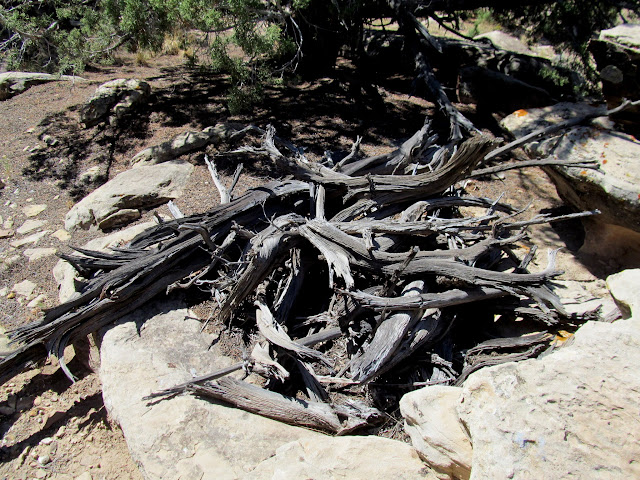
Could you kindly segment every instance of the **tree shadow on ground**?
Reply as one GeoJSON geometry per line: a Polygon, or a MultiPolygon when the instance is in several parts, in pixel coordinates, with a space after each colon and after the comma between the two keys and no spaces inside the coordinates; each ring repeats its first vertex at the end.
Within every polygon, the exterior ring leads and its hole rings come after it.
{"type": "Polygon", "coordinates": [[[35,180],[54,179],[76,199],[106,181],[115,158],[131,158],[152,135],[155,130],[162,127],[201,130],[216,123],[229,121],[265,127],[270,124],[276,128],[278,135],[320,157],[328,150],[332,154],[348,151],[356,136],[361,135],[366,145],[392,147],[412,135],[422,124],[427,116],[433,116],[435,112],[432,106],[427,108],[409,99],[401,100],[362,81],[349,64],[344,63],[335,68],[334,75],[310,81],[293,81],[285,85],[267,87],[264,93],[264,101],[248,112],[231,116],[227,107],[228,78],[205,69],[180,66],[161,68],[156,76],[148,77],[147,81],[161,81],[169,86],[154,89],[147,103],[136,108],[113,126],[104,123],[85,129],[79,122],[79,105],[46,118],[39,126],[42,130],[41,139],[48,135],[56,139],[56,144],[33,152],[23,174],[35,180]],[[102,166],[101,174],[91,182],[79,182],[80,173],[92,166],[102,166]]]}

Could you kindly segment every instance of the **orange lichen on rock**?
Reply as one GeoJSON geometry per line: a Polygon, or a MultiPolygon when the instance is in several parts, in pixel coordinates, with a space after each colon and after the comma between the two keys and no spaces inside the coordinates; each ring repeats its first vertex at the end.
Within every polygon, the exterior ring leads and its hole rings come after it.
{"type": "Polygon", "coordinates": [[[520,109],[516,111],[515,110],[514,115],[517,117],[522,117],[528,115],[528,113],[527,111],[523,109],[520,109]]]}

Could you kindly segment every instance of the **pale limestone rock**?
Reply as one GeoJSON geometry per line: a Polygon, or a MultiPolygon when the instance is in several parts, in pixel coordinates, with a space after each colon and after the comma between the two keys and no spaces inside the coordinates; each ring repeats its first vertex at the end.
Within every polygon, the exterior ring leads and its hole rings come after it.
{"type": "Polygon", "coordinates": [[[105,176],[106,170],[106,166],[96,165],[84,171],[79,175],[77,179],[78,183],[90,183],[95,182],[99,180],[105,176]]]}
{"type": "Polygon", "coordinates": [[[93,225],[99,225],[109,217],[124,209],[128,210],[154,207],[180,196],[194,167],[187,162],[179,161],[173,161],[158,165],[147,166],[123,172],[94,191],[74,206],[67,214],[65,220],[65,230],[70,231],[78,227],[87,228],[93,225]]]}
{"type": "Polygon", "coordinates": [[[16,255],[11,255],[4,259],[4,261],[5,265],[10,266],[11,266],[19,262],[21,259],[20,255],[14,254],[16,255]]]}
{"type": "Polygon", "coordinates": [[[640,326],[637,320],[619,320],[614,323],[589,322],[579,329],[572,344],[542,358],[485,368],[470,375],[463,387],[462,401],[456,406],[461,419],[470,435],[473,447],[472,479],[503,478],[524,479],[545,478],[615,479],[640,477],[640,449],[637,393],[640,389],[638,366],[640,362],[640,326]]]}
{"type": "Polygon", "coordinates": [[[56,75],[44,73],[28,72],[19,72],[12,71],[0,73],[0,100],[5,100],[28,89],[33,85],[55,81],[76,81],[80,82],[86,80],[80,77],[65,75],[56,75]]]}
{"type": "Polygon", "coordinates": [[[25,249],[24,254],[30,261],[34,261],[50,256],[55,255],[57,249],[52,247],[50,248],[33,248],[25,249]]]}
{"type": "Polygon", "coordinates": [[[25,221],[23,225],[17,229],[16,228],[16,233],[23,235],[39,228],[47,224],[49,222],[46,220],[36,220],[30,219],[25,221]]]}
{"type": "Polygon", "coordinates": [[[610,29],[602,30],[599,37],[600,40],[604,40],[636,49],[640,52],[640,26],[633,24],[622,24],[610,29]]]}
{"type": "Polygon", "coordinates": [[[487,40],[495,47],[502,50],[509,51],[526,55],[534,56],[537,54],[532,50],[523,42],[518,38],[505,32],[499,31],[491,31],[474,37],[475,40],[487,40]]]}
{"type": "Polygon", "coordinates": [[[462,388],[449,386],[430,386],[404,395],[400,402],[400,411],[405,420],[405,430],[410,436],[414,447],[424,461],[445,478],[468,479],[471,471],[472,457],[472,448],[470,440],[463,428],[455,407],[460,403],[462,388]]]}
{"type": "MultiPolygon", "coordinates": [[[[528,144],[527,149],[532,157],[550,157],[575,162],[596,160],[600,166],[598,170],[570,167],[555,167],[547,169],[561,197],[580,210],[597,209],[602,211],[599,221],[620,226],[640,232],[640,164],[636,161],[640,156],[640,143],[631,136],[620,132],[586,126],[577,126],[561,133],[560,137],[556,136],[528,144]]],[[[515,136],[520,137],[538,128],[556,124],[564,120],[581,116],[590,113],[604,113],[604,108],[581,104],[562,103],[549,107],[515,112],[503,120],[502,126],[515,136]]]]}
{"type": "Polygon", "coordinates": [[[29,308],[38,308],[42,306],[46,303],[47,298],[47,294],[40,294],[35,298],[28,303],[27,306],[29,308]]]}
{"type": "Polygon", "coordinates": [[[13,230],[9,229],[0,229],[0,238],[9,238],[13,236],[15,232],[13,230]]]}
{"type": "Polygon", "coordinates": [[[60,242],[65,242],[71,239],[71,235],[66,230],[62,229],[59,229],[52,233],[51,236],[57,238],[60,242]]]}
{"type": "Polygon", "coordinates": [[[9,352],[15,349],[15,346],[10,344],[10,340],[6,334],[6,330],[1,324],[0,326],[0,352],[9,352]]]}
{"type": "Polygon", "coordinates": [[[402,443],[383,439],[361,438],[333,438],[317,432],[291,426],[220,404],[185,395],[151,405],[141,398],[154,391],[188,380],[192,373],[200,375],[228,365],[232,362],[211,347],[211,336],[202,332],[200,323],[189,318],[187,308],[166,301],[146,305],[106,332],[102,340],[100,373],[105,404],[112,418],[120,424],[132,456],[147,479],[171,479],[184,478],[221,479],[370,478],[375,475],[377,479],[414,479],[435,478],[418,458],[414,450],[402,443]]]}
{"type": "Polygon", "coordinates": [[[276,449],[274,456],[262,462],[254,469],[242,477],[244,480],[261,479],[283,480],[298,479],[331,480],[339,478],[350,479],[424,479],[434,480],[438,478],[435,473],[424,467],[415,451],[408,445],[384,438],[372,436],[367,437],[357,436],[333,437],[323,436],[318,438],[297,440],[283,445],[276,449]]]}
{"type": "Polygon", "coordinates": [[[631,312],[635,313],[635,318],[640,319],[640,269],[630,269],[615,274],[608,277],[606,281],[607,287],[624,314],[626,318],[631,317],[631,312]]]}
{"type": "Polygon", "coordinates": [[[21,247],[25,245],[31,244],[36,245],[43,237],[47,236],[47,234],[51,233],[51,230],[43,230],[43,231],[35,233],[27,237],[17,240],[10,242],[10,245],[15,248],[21,247]]]}
{"type": "Polygon", "coordinates": [[[36,204],[34,205],[30,205],[23,207],[22,212],[28,217],[34,217],[38,215],[44,211],[47,207],[47,205],[45,204],[36,204]]]}
{"type": "Polygon", "coordinates": [[[140,218],[142,213],[136,209],[122,209],[110,215],[99,222],[98,226],[101,230],[105,230],[113,228],[118,226],[127,224],[140,218]]]}
{"type": "MultiPolygon", "coordinates": [[[[577,253],[581,260],[599,258],[606,262],[609,272],[638,265],[640,261],[640,165],[637,161],[640,156],[640,143],[633,136],[613,130],[611,122],[603,122],[598,118],[599,125],[573,127],[558,134],[526,145],[525,149],[531,157],[540,158],[550,157],[565,161],[581,162],[596,160],[597,169],[570,167],[545,167],[545,171],[554,183],[560,197],[577,210],[599,210],[602,214],[581,219],[586,233],[583,245],[577,253]]],[[[538,128],[556,124],[564,120],[591,114],[605,114],[605,107],[595,107],[584,104],[561,103],[551,107],[517,111],[503,120],[502,125],[516,137],[520,137],[538,128]]]]}
{"type": "Polygon", "coordinates": [[[94,94],[81,109],[80,114],[81,122],[88,126],[93,126],[105,120],[110,116],[114,119],[120,118],[137,103],[144,101],[149,96],[151,89],[150,85],[144,81],[136,79],[115,79],[99,86],[94,94]]]}
{"type": "Polygon", "coordinates": [[[599,317],[602,321],[607,314],[616,308],[615,304],[602,280],[596,280],[587,282],[570,280],[554,280],[553,285],[553,290],[560,299],[563,305],[569,314],[581,316],[595,312],[599,310],[599,317]]]}
{"type": "Polygon", "coordinates": [[[19,295],[27,297],[31,296],[33,292],[37,285],[29,280],[25,280],[14,285],[11,291],[19,295]]]}

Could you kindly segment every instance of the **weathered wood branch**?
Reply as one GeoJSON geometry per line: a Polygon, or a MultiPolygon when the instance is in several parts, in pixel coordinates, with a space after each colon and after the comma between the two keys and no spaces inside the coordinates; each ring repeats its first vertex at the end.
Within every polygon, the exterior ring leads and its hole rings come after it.
{"type": "Polygon", "coordinates": [[[322,362],[329,366],[332,366],[332,362],[318,351],[300,344],[292,340],[282,327],[276,322],[268,307],[257,300],[254,304],[259,308],[256,312],[256,322],[259,330],[262,334],[270,343],[283,349],[289,353],[300,359],[308,359],[322,362]]]}
{"type": "MultiPolygon", "coordinates": [[[[411,327],[424,314],[421,309],[395,313],[384,320],[377,329],[373,338],[361,354],[353,357],[350,363],[351,376],[353,380],[365,382],[374,377],[381,368],[395,352],[411,327]]],[[[401,297],[406,298],[420,295],[425,286],[423,281],[415,281],[408,284],[404,289],[401,297]]]]}
{"type": "Polygon", "coordinates": [[[355,409],[338,408],[326,403],[306,401],[266,390],[256,386],[227,377],[205,385],[192,385],[187,388],[201,397],[211,398],[225,402],[247,411],[290,424],[340,434],[346,428],[351,430],[353,424],[361,425],[369,423],[374,423],[384,417],[381,412],[373,412],[369,408],[364,419],[355,409]]]}

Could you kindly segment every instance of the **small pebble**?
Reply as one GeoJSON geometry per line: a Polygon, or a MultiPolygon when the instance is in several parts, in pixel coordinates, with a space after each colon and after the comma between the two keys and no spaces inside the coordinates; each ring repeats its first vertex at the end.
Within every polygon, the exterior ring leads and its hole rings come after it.
{"type": "Polygon", "coordinates": [[[40,442],[41,445],[49,445],[54,441],[52,437],[44,437],[40,442]]]}
{"type": "Polygon", "coordinates": [[[33,402],[33,405],[36,406],[40,406],[42,402],[42,401],[41,397],[36,397],[33,402]]]}
{"type": "Polygon", "coordinates": [[[38,463],[41,465],[45,465],[51,462],[51,459],[48,454],[47,456],[46,454],[38,457],[38,463]]]}
{"type": "Polygon", "coordinates": [[[54,436],[55,438],[59,438],[63,437],[65,433],[66,428],[64,425],[60,427],[54,436]]]}
{"type": "Polygon", "coordinates": [[[52,444],[48,445],[47,453],[51,456],[55,456],[55,455],[57,452],[58,445],[57,442],[53,442],[52,444]]]}
{"type": "Polygon", "coordinates": [[[44,479],[48,477],[49,473],[47,470],[43,469],[38,469],[35,474],[36,479],[41,480],[39,479],[44,479]]]}

